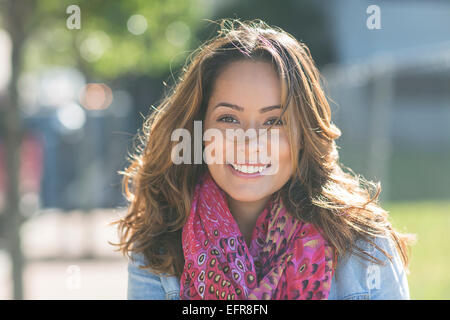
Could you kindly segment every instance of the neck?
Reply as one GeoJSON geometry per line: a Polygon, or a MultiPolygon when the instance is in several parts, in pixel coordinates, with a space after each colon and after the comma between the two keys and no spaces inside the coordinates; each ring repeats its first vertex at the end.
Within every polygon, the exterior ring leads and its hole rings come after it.
{"type": "Polygon", "coordinates": [[[231,213],[236,221],[241,232],[248,246],[249,246],[251,241],[252,233],[255,227],[257,219],[264,209],[270,199],[270,195],[264,198],[257,201],[251,202],[240,201],[233,199],[227,195],[228,205],[231,213]]]}

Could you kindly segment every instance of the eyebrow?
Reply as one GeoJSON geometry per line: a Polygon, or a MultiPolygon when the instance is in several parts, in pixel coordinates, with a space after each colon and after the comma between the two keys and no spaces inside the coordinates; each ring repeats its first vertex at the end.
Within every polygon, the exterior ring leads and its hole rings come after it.
{"type": "MultiPolygon", "coordinates": [[[[244,108],[235,104],[233,104],[225,102],[220,102],[214,106],[213,110],[219,107],[228,107],[236,110],[241,112],[244,111],[244,108]]],[[[272,105],[274,106],[269,106],[261,108],[258,112],[262,113],[268,112],[275,109],[281,109],[281,106],[279,105],[272,105]]]]}

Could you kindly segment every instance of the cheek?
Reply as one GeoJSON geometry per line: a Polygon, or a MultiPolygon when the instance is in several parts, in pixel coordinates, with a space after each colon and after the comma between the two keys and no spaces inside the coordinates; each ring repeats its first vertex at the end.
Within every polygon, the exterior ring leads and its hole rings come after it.
{"type": "Polygon", "coordinates": [[[283,136],[284,137],[280,137],[280,145],[279,149],[280,155],[280,163],[281,161],[284,162],[289,161],[290,163],[291,151],[289,141],[287,137],[283,136]]]}
{"type": "Polygon", "coordinates": [[[281,175],[283,179],[287,179],[292,175],[293,171],[291,160],[291,150],[288,138],[286,137],[280,137],[279,155],[280,175],[281,175]]]}
{"type": "Polygon", "coordinates": [[[270,156],[270,160],[273,166],[273,167],[269,174],[281,179],[285,179],[287,175],[290,176],[293,171],[292,167],[291,158],[291,149],[288,137],[285,133],[281,133],[278,138],[274,139],[273,142],[270,138],[269,141],[268,148],[270,156]]]}

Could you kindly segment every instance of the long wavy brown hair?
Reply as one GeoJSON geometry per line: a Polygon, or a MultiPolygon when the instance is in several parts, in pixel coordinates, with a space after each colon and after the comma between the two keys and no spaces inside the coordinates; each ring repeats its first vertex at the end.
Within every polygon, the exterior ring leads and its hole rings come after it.
{"type": "Polygon", "coordinates": [[[171,141],[171,133],[178,128],[186,128],[193,135],[194,120],[203,120],[215,79],[227,64],[240,59],[262,60],[272,64],[279,74],[282,90],[282,118],[289,136],[294,173],[290,179],[278,192],[291,215],[303,221],[313,223],[334,248],[336,258],[352,253],[379,264],[383,262],[356,245],[357,240],[362,239],[372,244],[390,259],[390,255],[373,242],[374,237],[384,237],[393,240],[406,269],[409,262],[409,244],[414,240],[413,235],[402,234],[393,229],[387,212],[379,206],[378,199],[381,189],[380,184],[365,179],[340,163],[335,141],[342,133],[332,122],[329,104],[321,84],[321,76],[306,45],[278,27],[270,27],[261,20],[241,21],[237,19],[223,19],[217,22],[220,28],[217,35],[203,44],[189,56],[179,78],[145,120],[137,136],[139,142],[130,158],[130,164],[123,172],[123,192],[129,202],[129,207],[125,216],[114,223],[118,224],[119,236],[118,250],[129,257],[132,252],[143,254],[149,264],[144,266],[159,274],[163,273],[180,277],[184,266],[184,259],[181,241],[181,233],[190,211],[194,188],[198,178],[207,168],[206,164],[187,164],[175,165],[171,159],[172,149],[177,142],[171,141]]]}

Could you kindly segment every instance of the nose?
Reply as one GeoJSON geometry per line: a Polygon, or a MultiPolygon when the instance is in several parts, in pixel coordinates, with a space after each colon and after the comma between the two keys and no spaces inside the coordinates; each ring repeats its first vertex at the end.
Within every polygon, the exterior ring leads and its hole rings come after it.
{"type": "Polygon", "coordinates": [[[250,128],[245,131],[244,137],[239,138],[234,140],[234,150],[236,150],[237,158],[237,163],[254,163],[252,164],[260,163],[264,163],[267,161],[265,159],[261,159],[260,153],[266,154],[264,152],[260,152],[262,148],[267,148],[268,146],[267,139],[261,139],[260,131],[253,128],[250,128]]]}

